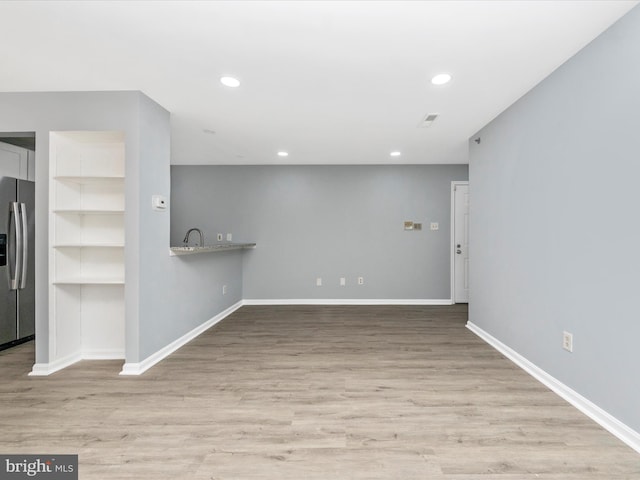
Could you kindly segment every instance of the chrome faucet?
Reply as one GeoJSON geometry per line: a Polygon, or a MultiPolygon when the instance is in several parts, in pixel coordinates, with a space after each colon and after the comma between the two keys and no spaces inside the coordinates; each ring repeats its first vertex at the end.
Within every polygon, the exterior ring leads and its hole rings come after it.
{"type": "Polygon", "coordinates": [[[202,231],[198,228],[190,228],[187,232],[183,240],[184,244],[187,245],[189,241],[189,237],[192,232],[194,231],[198,233],[200,238],[200,245],[198,246],[204,246],[204,239],[202,231]]]}

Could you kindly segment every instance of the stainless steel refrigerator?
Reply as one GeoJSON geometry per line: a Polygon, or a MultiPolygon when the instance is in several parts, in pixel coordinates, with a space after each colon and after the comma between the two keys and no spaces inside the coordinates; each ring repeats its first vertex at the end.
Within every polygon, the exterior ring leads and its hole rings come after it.
{"type": "Polygon", "coordinates": [[[34,243],[35,222],[34,224],[35,182],[0,175],[0,350],[34,339],[35,330],[34,243]]]}

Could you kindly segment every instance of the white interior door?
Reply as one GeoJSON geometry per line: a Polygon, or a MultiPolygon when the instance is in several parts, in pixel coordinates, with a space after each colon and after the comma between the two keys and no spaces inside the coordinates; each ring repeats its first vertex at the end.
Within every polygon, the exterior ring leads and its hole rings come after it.
{"type": "Polygon", "coordinates": [[[453,185],[453,204],[454,219],[453,224],[454,228],[453,237],[453,274],[454,278],[452,283],[453,287],[453,296],[454,303],[468,303],[469,299],[469,237],[468,233],[469,219],[469,200],[468,183],[457,183],[453,185]]]}

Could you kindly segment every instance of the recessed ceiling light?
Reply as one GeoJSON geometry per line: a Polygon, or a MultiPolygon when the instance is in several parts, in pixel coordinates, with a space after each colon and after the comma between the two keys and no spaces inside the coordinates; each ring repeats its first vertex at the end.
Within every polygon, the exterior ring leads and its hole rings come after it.
{"type": "Polygon", "coordinates": [[[228,87],[234,88],[239,86],[240,82],[237,78],[229,76],[224,76],[220,78],[220,82],[224,85],[228,87]]]}
{"type": "Polygon", "coordinates": [[[284,151],[278,151],[277,154],[278,156],[283,157],[287,157],[289,155],[288,152],[284,151]]]}
{"type": "Polygon", "coordinates": [[[432,84],[437,85],[443,85],[449,82],[452,78],[451,74],[446,73],[442,73],[434,76],[431,80],[432,84]]]}
{"type": "Polygon", "coordinates": [[[401,155],[401,152],[399,151],[392,151],[391,153],[390,151],[390,156],[395,157],[397,157],[401,155]]]}

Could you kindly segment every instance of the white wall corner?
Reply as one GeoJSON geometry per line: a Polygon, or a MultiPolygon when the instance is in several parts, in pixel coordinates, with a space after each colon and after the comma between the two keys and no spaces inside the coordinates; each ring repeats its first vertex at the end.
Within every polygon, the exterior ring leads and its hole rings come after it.
{"type": "Polygon", "coordinates": [[[241,307],[244,303],[240,301],[231,306],[205,322],[146,358],[142,361],[137,363],[127,362],[124,364],[120,375],[140,375],[159,362],[198,336],[205,331],[221,321],[241,307]]]}
{"type": "Polygon", "coordinates": [[[587,399],[546,372],[506,345],[476,325],[469,321],[466,326],[471,331],[533,377],[619,439],[640,454],[640,434],[587,399]]]}

